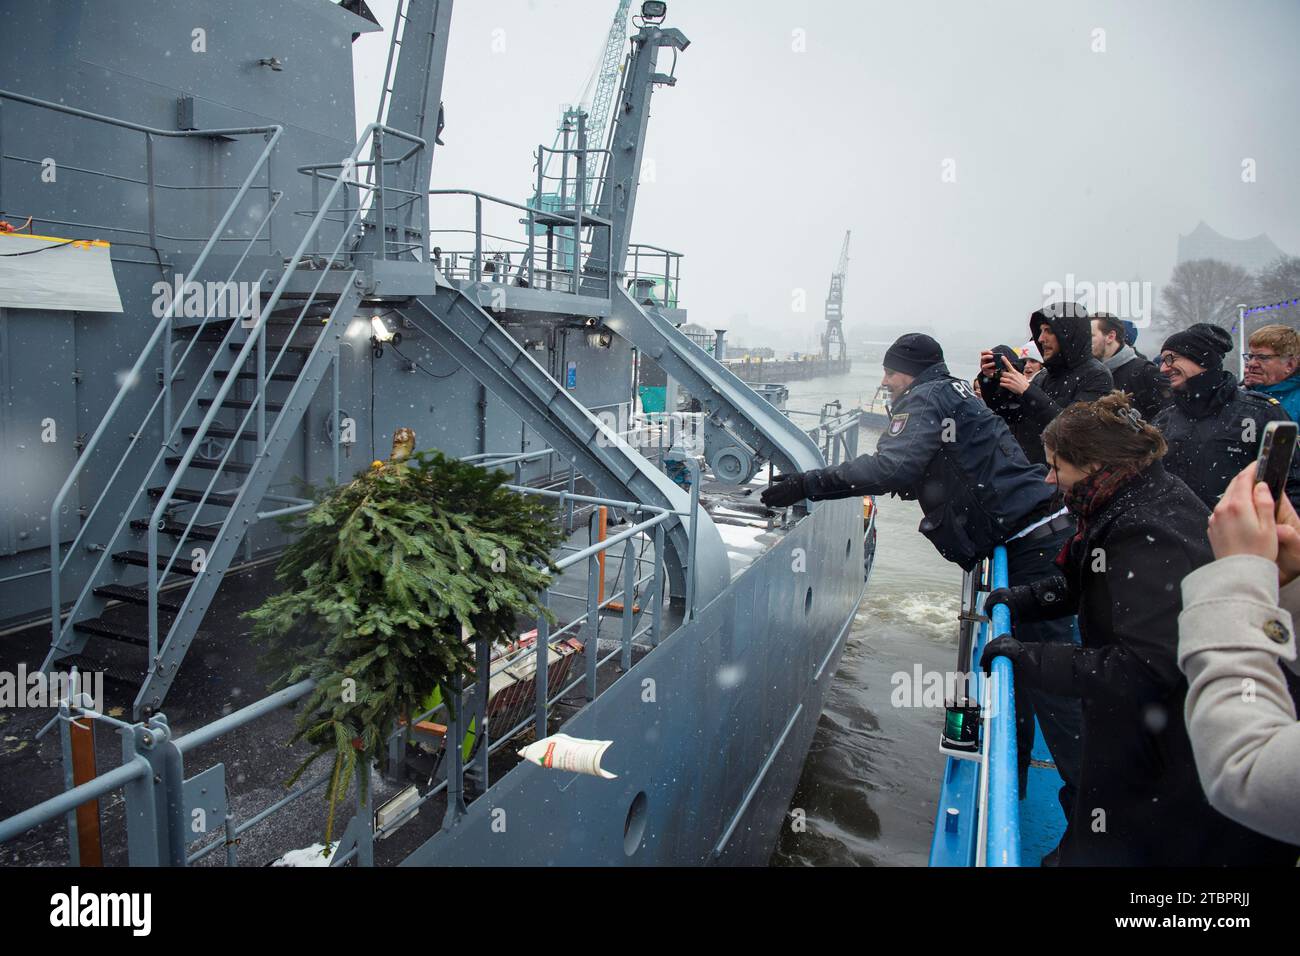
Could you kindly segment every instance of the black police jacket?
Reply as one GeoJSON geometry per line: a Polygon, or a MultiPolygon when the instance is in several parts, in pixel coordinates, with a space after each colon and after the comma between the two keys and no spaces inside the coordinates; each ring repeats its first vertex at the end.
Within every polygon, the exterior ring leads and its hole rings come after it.
{"type": "Polygon", "coordinates": [[[1085,534],[1068,543],[1062,575],[1039,580],[1026,588],[1033,597],[1012,601],[1017,622],[1077,614],[1081,644],[1044,643],[1038,653],[1038,669],[1025,673],[1018,664],[1016,673],[1041,691],[1082,699],[1083,727],[1078,798],[1061,850],[1060,864],[1113,866],[1295,864],[1296,850],[1232,822],[1209,805],[1200,786],[1183,715],[1188,683],[1177,666],[1178,618],[1182,608],[1181,579],[1213,558],[1206,531],[1209,512],[1188,487],[1157,462],[1128,482],[1087,521],[1085,534]]]}
{"type": "Polygon", "coordinates": [[[1110,370],[1115,388],[1125,391],[1132,397],[1132,403],[1147,421],[1153,421],[1162,410],[1172,404],[1173,400],[1168,378],[1162,374],[1156,364],[1134,352],[1133,356],[1121,366],[1110,370]]]}
{"type": "MultiPolygon", "coordinates": [[[[1188,380],[1184,388],[1174,391],[1174,403],[1159,414],[1153,422],[1163,433],[1170,447],[1164,460],[1167,470],[1182,479],[1210,510],[1214,507],[1232,479],[1257,456],[1265,425],[1269,422],[1290,420],[1279,402],[1263,394],[1240,388],[1233,374],[1225,370],[1209,370],[1188,380]]],[[[1287,483],[1287,496],[1300,509],[1300,456],[1293,457],[1291,474],[1287,483]]]]}
{"type": "Polygon", "coordinates": [[[803,473],[807,498],[815,500],[890,493],[918,501],[925,515],[919,529],[945,558],[968,570],[1036,518],[1049,513],[1054,491],[1045,481],[1045,470],[1029,463],[1002,420],[978,399],[966,383],[951,376],[941,362],[924,370],[891,408],[891,421],[879,440],[876,453],[861,456],[836,466],[803,473]]]}
{"type": "MultiPolygon", "coordinates": [[[[990,408],[1006,420],[1026,456],[1033,463],[1046,464],[1046,457],[1041,442],[1042,431],[1063,409],[1074,402],[1096,400],[1113,389],[1112,375],[1091,353],[1091,322],[1084,314],[1054,318],[1046,323],[1058,339],[1060,349],[1034,378],[1025,392],[1018,396],[981,376],[980,391],[990,408]]],[[[1031,319],[1031,335],[1036,340],[1042,320],[1031,319]]]]}

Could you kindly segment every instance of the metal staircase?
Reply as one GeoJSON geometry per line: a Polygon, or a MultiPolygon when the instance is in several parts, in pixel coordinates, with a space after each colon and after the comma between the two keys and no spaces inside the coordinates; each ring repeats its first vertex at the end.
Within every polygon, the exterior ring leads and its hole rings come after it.
{"type": "MultiPolygon", "coordinates": [[[[138,491],[123,512],[94,569],[56,637],[44,667],[100,666],[106,657],[87,653],[89,640],[114,642],[148,651],[134,676],[141,684],[134,708],[138,716],[158,709],[247,530],[256,522],[259,509],[288,447],[319,384],[336,359],[339,339],[361,300],[363,277],[352,272],[341,295],[330,295],[330,313],[309,343],[300,339],[304,308],[281,341],[268,344],[269,306],[252,331],[233,320],[165,442],[157,452],[138,491]],[[235,427],[216,425],[219,415],[235,412],[235,427]],[[210,457],[203,454],[211,441],[225,450],[210,457]],[[110,602],[121,602],[125,608],[108,614],[110,602]],[[284,395],[270,398],[273,386],[284,395]],[[241,388],[249,397],[236,397],[241,388]]],[[[130,656],[119,652],[106,655],[114,677],[128,677],[130,656]]]]}
{"type": "MultiPolygon", "coordinates": [[[[523,345],[502,328],[480,305],[442,280],[435,296],[421,296],[396,308],[403,317],[433,334],[448,353],[568,459],[575,462],[600,493],[612,497],[632,496],[638,501],[689,513],[690,499],[686,492],[579,403],[542,368],[523,345]]],[[[720,534],[709,515],[700,510],[698,528],[690,528],[690,517],[682,517],[667,528],[668,549],[665,555],[673,594],[691,606],[691,599],[703,607],[730,583],[730,561],[720,534]]]]}
{"type": "MultiPolygon", "coordinates": [[[[140,385],[146,361],[159,343],[182,331],[192,336],[178,362],[168,368],[166,344],[161,389],[114,464],[64,558],[56,534],[52,546],[52,643],[41,669],[77,667],[103,670],[111,676],[140,684],[132,709],[137,720],[159,708],[248,529],[262,516],[261,505],[321,381],[337,360],[339,340],[373,282],[349,255],[364,208],[359,201],[327,256],[308,255],[334,208],[341,188],[368,188],[342,175],[324,174],[333,184],[269,295],[261,296],[257,318],[205,314],[200,323],[177,328],[173,301],[52,505],[52,528],[67,497],[92,459],[97,446],[119,437],[123,425],[114,419],[126,396],[140,385]],[[78,549],[98,555],[66,617],[61,619],[61,577],[78,549]],[[191,374],[208,351],[211,356],[198,375],[191,374]]],[[[413,144],[404,157],[385,161],[397,164],[425,146],[422,140],[372,123],[346,160],[313,170],[351,170],[373,137],[388,133],[413,144]]],[[[211,247],[233,211],[234,203],[208,243],[211,247]]]]}

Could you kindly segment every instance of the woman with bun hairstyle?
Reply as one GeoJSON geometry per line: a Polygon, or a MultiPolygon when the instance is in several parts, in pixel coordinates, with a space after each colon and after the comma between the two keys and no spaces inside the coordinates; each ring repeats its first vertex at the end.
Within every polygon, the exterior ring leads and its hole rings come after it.
{"type": "Polygon", "coordinates": [[[1160,432],[1142,419],[1123,392],[1116,391],[1097,400],[1072,404],[1047,426],[1042,436],[1051,482],[1059,486],[1078,529],[1057,558],[1060,576],[992,593],[985,607],[1006,602],[1015,623],[1078,614],[1081,645],[1023,644],[1005,635],[988,644],[980,662],[987,668],[996,655],[1012,660],[1017,684],[1083,699],[1083,736],[1078,798],[1059,851],[1060,865],[1294,865],[1297,850],[1240,826],[1210,807],[1200,786],[1183,718],[1187,684],[1177,664],[1180,581],[1213,558],[1206,531],[1209,509],[1181,480],[1167,473],[1161,463],[1167,447],[1160,432]]]}

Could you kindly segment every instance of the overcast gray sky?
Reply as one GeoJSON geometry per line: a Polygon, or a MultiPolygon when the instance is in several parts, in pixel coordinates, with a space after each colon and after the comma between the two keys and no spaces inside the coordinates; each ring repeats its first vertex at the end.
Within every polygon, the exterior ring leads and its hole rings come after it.
{"type": "MultiPolygon", "coordinates": [[[[1293,0],[1094,2],[892,2],[669,0],[668,20],[692,41],[677,63],[678,85],[655,93],[646,154],[656,173],[640,189],[633,238],[684,251],[682,296],[694,322],[732,328],[732,338],[790,348],[812,347],[821,326],[822,303],[846,228],[854,230],[844,310],[850,332],[917,321],[955,339],[1019,328],[1047,282],[1148,280],[1158,289],[1173,267],[1177,238],[1203,219],[1223,234],[1244,239],[1265,231],[1285,251],[1300,254],[1300,138],[1294,118],[1300,98],[1300,5],[1293,0]],[[1245,159],[1254,160],[1256,182],[1241,181],[1245,159]],[[807,312],[791,310],[798,289],[806,290],[807,312]]],[[[561,105],[580,95],[600,54],[616,0],[460,0],[455,9],[444,91],[448,123],[434,168],[434,187],[469,187],[521,201],[530,191],[533,149],[552,140],[561,105]]],[[[388,39],[378,33],[357,42],[358,114],[363,123],[373,117],[388,39]]],[[[369,0],[381,23],[391,24],[393,0],[369,0]]]]}

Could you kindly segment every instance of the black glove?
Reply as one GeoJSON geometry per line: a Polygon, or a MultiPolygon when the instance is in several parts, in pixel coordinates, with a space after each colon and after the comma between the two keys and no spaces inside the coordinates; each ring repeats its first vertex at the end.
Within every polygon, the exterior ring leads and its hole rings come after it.
{"type": "Polygon", "coordinates": [[[1035,644],[1025,644],[1008,635],[1003,635],[988,643],[981,656],[980,666],[986,673],[991,674],[992,663],[995,658],[1000,656],[1008,658],[1012,662],[1017,678],[1032,681],[1039,667],[1039,647],[1035,644]]]}
{"type": "Polygon", "coordinates": [[[763,504],[771,508],[785,508],[807,498],[803,473],[796,473],[784,477],[763,491],[760,497],[763,504]]]}
{"type": "Polygon", "coordinates": [[[1022,585],[1013,587],[997,588],[990,592],[983,605],[983,614],[991,620],[993,607],[997,604],[1006,604],[1014,623],[1019,612],[1033,605],[1034,599],[1031,587],[1022,585]]]}

